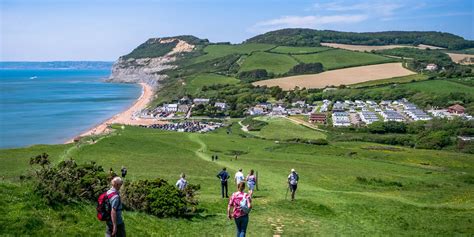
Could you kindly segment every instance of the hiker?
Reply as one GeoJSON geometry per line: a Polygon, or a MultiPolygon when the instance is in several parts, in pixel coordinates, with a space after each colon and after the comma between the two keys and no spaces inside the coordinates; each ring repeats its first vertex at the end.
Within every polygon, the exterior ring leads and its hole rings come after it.
{"type": "Polygon", "coordinates": [[[127,171],[126,167],[122,166],[121,170],[122,178],[126,178],[125,177],[127,173],[127,171]]]}
{"type": "Polygon", "coordinates": [[[239,159],[238,158],[237,154],[236,156],[235,154],[235,160],[239,159]]]}
{"type": "Polygon", "coordinates": [[[185,174],[183,172],[180,176],[180,179],[177,181],[176,186],[179,190],[184,191],[187,185],[187,182],[185,178],[185,174]]]}
{"type": "Polygon", "coordinates": [[[222,198],[224,198],[224,188],[225,190],[225,197],[228,198],[228,182],[227,182],[230,177],[226,170],[226,168],[224,167],[217,176],[221,181],[221,188],[222,198]]]}
{"type": "Polygon", "coordinates": [[[214,161],[215,157],[216,156],[212,155],[212,161],[214,161]]]}
{"type": "Polygon", "coordinates": [[[291,172],[288,177],[288,188],[290,189],[291,195],[291,200],[293,201],[295,198],[295,193],[297,189],[297,185],[298,183],[299,177],[295,170],[296,169],[291,169],[291,172]]]}
{"type": "Polygon", "coordinates": [[[216,162],[218,160],[218,156],[216,154],[215,158],[216,162]]]}
{"type": "Polygon", "coordinates": [[[252,169],[251,168],[250,172],[246,178],[247,183],[249,191],[249,194],[251,198],[253,194],[253,190],[255,189],[255,187],[257,180],[256,176],[254,174],[254,170],[252,169]]]}
{"type": "Polygon", "coordinates": [[[125,227],[122,216],[122,204],[119,191],[123,183],[122,179],[117,176],[112,179],[111,183],[112,187],[107,191],[107,195],[114,193],[116,195],[112,195],[109,200],[112,209],[111,212],[111,220],[106,222],[106,232],[105,237],[117,237],[126,236],[125,227]]]}
{"type": "Polygon", "coordinates": [[[238,191],[232,194],[228,204],[227,211],[227,215],[229,219],[234,218],[236,224],[237,230],[237,237],[245,237],[246,231],[248,224],[249,219],[248,214],[252,207],[251,203],[251,199],[248,194],[244,193],[245,186],[245,182],[241,182],[238,186],[238,191]],[[232,213],[230,212],[232,206],[233,208],[232,213]]]}
{"type": "Polygon", "coordinates": [[[240,183],[245,181],[245,178],[243,173],[242,172],[242,168],[240,168],[236,173],[234,178],[237,185],[240,183]]]}

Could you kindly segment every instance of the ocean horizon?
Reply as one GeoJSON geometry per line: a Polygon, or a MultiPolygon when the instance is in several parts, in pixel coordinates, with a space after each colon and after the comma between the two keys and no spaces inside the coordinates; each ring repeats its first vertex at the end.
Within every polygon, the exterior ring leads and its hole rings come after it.
{"type": "Polygon", "coordinates": [[[141,93],[141,87],[136,84],[107,83],[103,80],[110,75],[110,69],[0,69],[0,148],[14,148],[40,144],[56,144],[63,143],[113,116],[131,106],[141,93]]]}

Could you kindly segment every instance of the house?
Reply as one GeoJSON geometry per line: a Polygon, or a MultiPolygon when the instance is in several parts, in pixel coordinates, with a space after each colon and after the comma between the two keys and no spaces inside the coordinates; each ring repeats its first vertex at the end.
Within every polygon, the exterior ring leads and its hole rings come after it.
{"type": "Polygon", "coordinates": [[[163,107],[164,111],[169,113],[173,112],[177,112],[178,110],[178,104],[164,104],[163,107]]]}
{"type": "Polygon", "coordinates": [[[287,111],[289,115],[293,115],[302,114],[303,113],[303,109],[301,108],[291,108],[287,110],[287,111]]]}
{"type": "Polygon", "coordinates": [[[332,90],[337,90],[337,88],[327,87],[329,88],[325,88],[323,91],[323,92],[334,91],[332,90]]]}
{"type": "Polygon", "coordinates": [[[195,98],[193,101],[193,103],[197,105],[202,104],[208,104],[210,100],[205,98],[195,98]]]}
{"type": "Polygon", "coordinates": [[[455,104],[455,105],[448,107],[448,112],[451,113],[461,115],[459,114],[464,114],[465,110],[466,109],[462,106],[458,104],[455,104]]]}
{"type": "Polygon", "coordinates": [[[214,107],[217,107],[221,109],[222,110],[226,110],[227,106],[226,108],[226,103],[222,102],[216,102],[214,105],[214,107]]]}
{"type": "Polygon", "coordinates": [[[321,123],[325,124],[327,119],[326,114],[322,113],[312,113],[309,118],[309,122],[312,123],[321,123]]]}
{"type": "Polygon", "coordinates": [[[438,66],[435,64],[429,64],[426,66],[426,70],[430,71],[434,71],[438,69],[438,66]]]}

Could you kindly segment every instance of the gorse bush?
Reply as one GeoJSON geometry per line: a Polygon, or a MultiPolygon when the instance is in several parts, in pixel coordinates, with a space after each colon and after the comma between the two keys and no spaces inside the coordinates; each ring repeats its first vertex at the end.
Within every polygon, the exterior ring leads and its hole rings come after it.
{"type": "Polygon", "coordinates": [[[130,209],[145,212],[160,217],[178,217],[192,214],[196,209],[198,203],[195,197],[196,191],[200,189],[200,185],[195,185],[189,184],[183,192],[179,190],[162,179],[156,179],[154,180],[141,180],[129,182],[125,184],[122,193],[122,199],[125,206],[130,209]]]}
{"type": "MultiPolygon", "coordinates": [[[[40,165],[41,169],[35,170],[35,192],[41,197],[45,199],[47,204],[51,205],[66,204],[81,201],[96,201],[98,196],[109,188],[110,181],[115,175],[113,171],[106,173],[103,168],[94,162],[83,164],[78,164],[72,159],[63,161],[53,168],[50,163],[48,154],[44,153],[30,159],[30,165],[40,165]]],[[[129,182],[125,182],[121,191],[121,199],[125,207],[130,210],[142,211],[160,217],[180,217],[194,212],[198,203],[195,197],[196,191],[200,189],[199,185],[188,184],[185,190],[182,191],[171,185],[165,180],[158,178],[154,180],[140,180],[129,182]]]]}
{"type": "Polygon", "coordinates": [[[40,169],[35,171],[36,181],[36,185],[35,192],[45,199],[49,205],[72,203],[71,202],[86,200],[92,201],[96,199],[99,194],[107,189],[109,181],[110,180],[107,176],[102,167],[93,162],[79,165],[72,159],[60,162],[57,166],[51,167],[48,154],[44,153],[43,154],[30,158],[30,165],[41,165],[40,169]]]}

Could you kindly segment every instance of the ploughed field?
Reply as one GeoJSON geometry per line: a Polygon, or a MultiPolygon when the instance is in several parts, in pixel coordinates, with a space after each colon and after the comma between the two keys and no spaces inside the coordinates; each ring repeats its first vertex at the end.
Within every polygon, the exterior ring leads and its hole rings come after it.
{"type": "Polygon", "coordinates": [[[331,85],[335,86],[342,85],[347,85],[370,81],[411,75],[415,73],[403,67],[401,63],[384,63],[386,64],[381,64],[348,68],[329,71],[317,74],[301,75],[266,80],[255,82],[252,85],[278,86],[285,90],[290,90],[296,87],[304,88],[323,88],[331,85]]]}
{"type": "MultiPolygon", "coordinates": [[[[0,173],[4,179],[0,183],[0,235],[102,235],[105,227],[95,217],[95,205],[82,203],[52,208],[47,206],[34,194],[29,181],[20,181],[19,176],[29,173],[29,157],[48,151],[54,163],[70,157],[74,158],[79,162],[95,161],[107,170],[111,167],[118,171],[123,164],[129,169],[128,180],[162,178],[175,182],[181,172],[185,172],[190,183],[202,185],[198,196],[202,212],[190,219],[161,219],[142,213],[124,211],[124,218],[128,234],[134,236],[152,235],[197,236],[215,235],[232,236],[235,230],[234,222],[226,219],[227,200],[220,197],[220,181],[215,177],[222,167],[227,167],[232,176],[238,168],[243,168],[245,174],[252,168],[258,172],[260,190],[255,192],[248,230],[249,236],[270,236],[277,234],[289,236],[340,235],[474,235],[474,192],[474,161],[472,155],[432,150],[415,150],[408,148],[356,142],[332,142],[328,145],[310,145],[285,140],[300,135],[305,139],[325,138],[326,134],[293,124],[283,119],[267,120],[269,128],[279,128],[278,133],[263,128],[257,135],[242,131],[237,123],[233,123],[228,135],[226,127],[207,134],[180,133],[135,127],[120,128],[112,135],[98,139],[96,144],[70,145],[40,145],[27,148],[0,150],[0,173]],[[301,175],[295,202],[285,200],[287,175],[292,167],[301,175]],[[219,155],[219,161],[211,161],[211,155],[219,155]],[[238,160],[231,160],[236,152],[240,154],[238,160]]],[[[235,191],[235,185],[229,184],[230,191],[235,191]]]]}

